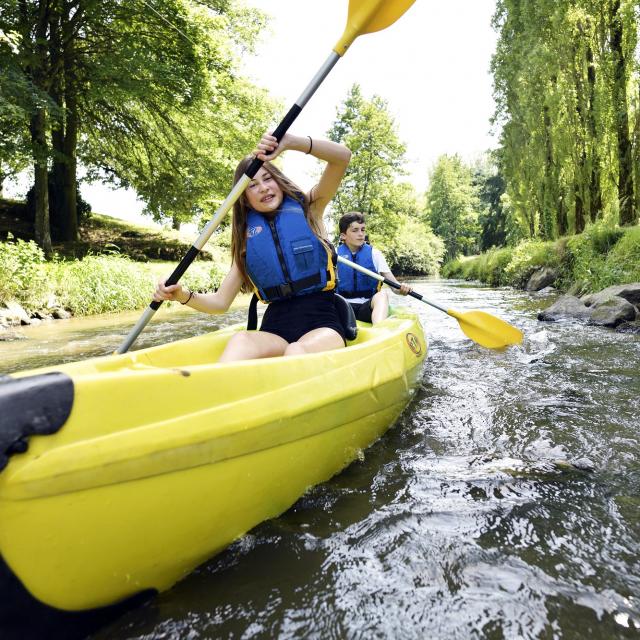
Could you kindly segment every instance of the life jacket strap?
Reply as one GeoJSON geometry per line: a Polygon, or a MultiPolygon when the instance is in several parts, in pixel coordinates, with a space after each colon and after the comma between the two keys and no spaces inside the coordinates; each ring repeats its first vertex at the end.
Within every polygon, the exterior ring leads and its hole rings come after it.
{"type": "Polygon", "coordinates": [[[290,283],[286,283],[273,287],[264,288],[264,292],[266,299],[271,300],[285,298],[289,298],[307,288],[319,284],[321,281],[321,275],[318,273],[312,275],[290,283]]]}

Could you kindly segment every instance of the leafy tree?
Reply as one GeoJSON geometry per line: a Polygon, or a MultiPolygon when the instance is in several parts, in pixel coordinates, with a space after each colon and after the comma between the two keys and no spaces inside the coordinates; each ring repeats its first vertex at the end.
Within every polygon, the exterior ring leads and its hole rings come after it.
{"type": "Polygon", "coordinates": [[[501,169],[514,216],[527,236],[550,239],[562,234],[582,232],[588,223],[607,217],[624,224],[632,224],[638,220],[640,148],[634,139],[638,120],[640,77],[636,55],[639,9],[637,0],[541,0],[525,3],[514,0],[497,0],[493,23],[500,35],[492,61],[496,107],[494,123],[501,125],[501,169]]]}
{"type": "Polygon", "coordinates": [[[2,192],[2,186],[5,179],[13,177],[28,166],[30,154],[30,141],[27,135],[30,115],[30,87],[14,63],[13,58],[18,49],[19,33],[4,33],[0,30],[0,131],[4,132],[0,137],[0,196],[2,192]]]}
{"type": "MultiPolygon", "coordinates": [[[[100,126],[90,132],[80,150],[83,163],[93,168],[90,176],[105,178],[119,185],[134,187],[147,204],[146,210],[157,220],[171,220],[176,224],[198,218],[217,204],[228,192],[237,161],[250,150],[273,117],[276,105],[267,95],[238,75],[240,55],[252,52],[257,35],[265,25],[265,16],[255,10],[236,7],[235,2],[216,2],[217,12],[181,1],[182,11],[177,26],[199,45],[193,48],[178,32],[169,33],[178,47],[192,49],[190,56],[197,57],[175,77],[176,87],[166,86],[164,64],[174,67],[149,27],[148,31],[149,45],[132,43],[131,33],[121,32],[122,45],[135,50],[117,57],[118,67],[110,70],[111,81],[105,83],[104,94],[97,97],[92,117],[100,126]],[[134,88],[137,102],[131,105],[131,82],[112,88],[119,78],[130,77],[130,55],[136,52],[140,55],[153,52],[152,66],[159,66],[157,95],[149,96],[145,66],[136,72],[134,88]]],[[[176,15],[171,6],[162,5],[164,18],[176,24],[176,15]]],[[[163,21],[157,16],[154,29],[163,21]]]]}
{"type": "Polygon", "coordinates": [[[470,255],[478,250],[480,231],[478,219],[479,200],[472,181],[471,169],[463,163],[458,155],[443,155],[438,159],[430,177],[428,190],[426,196],[428,217],[433,230],[444,242],[447,260],[455,259],[459,254],[470,255]]]}
{"type": "Polygon", "coordinates": [[[328,133],[329,139],[346,144],[353,153],[351,161],[334,202],[334,206],[338,215],[354,210],[365,213],[373,226],[379,216],[384,216],[384,202],[395,183],[396,177],[403,174],[404,155],[406,148],[397,135],[394,122],[388,111],[387,102],[375,95],[370,101],[365,99],[358,84],[354,84],[350,90],[346,99],[338,110],[337,118],[328,133]]]}
{"type": "MultiPolygon", "coordinates": [[[[630,2],[623,3],[619,0],[608,1],[608,22],[611,53],[611,61],[613,68],[612,88],[618,158],[618,195],[620,214],[620,224],[629,225],[637,222],[639,216],[633,211],[634,197],[632,146],[629,126],[630,112],[627,92],[628,88],[629,65],[628,58],[632,58],[637,40],[637,23],[634,22],[635,13],[630,2]]],[[[640,159],[640,155],[636,149],[636,161],[640,159]]]]}
{"type": "Polygon", "coordinates": [[[481,228],[480,243],[480,250],[484,252],[493,247],[504,246],[507,242],[508,210],[504,205],[503,193],[505,193],[506,183],[500,172],[495,153],[487,152],[476,164],[472,171],[472,183],[476,190],[478,195],[480,210],[478,221],[481,228]]]}
{"type": "Polygon", "coordinates": [[[275,106],[260,92],[251,99],[251,89],[238,73],[240,55],[250,49],[265,22],[263,13],[242,7],[233,0],[168,0],[164,2],[101,0],[10,0],[0,15],[0,31],[19,34],[19,48],[2,54],[20,74],[29,91],[23,100],[13,99],[10,104],[28,115],[35,179],[36,227],[47,228],[47,171],[51,172],[56,193],[52,214],[64,240],[77,237],[76,166],[79,161],[88,168],[91,176],[138,189],[155,216],[186,219],[210,205],[231,182],[231,155],[251,147],[246,140],[255,138],[270,119],[275,106]],[[255,107],[229,125],[238,108],[249,103],[255,107]]]}
{"type": "Polygon", "coordinates": [[[391,269],[395,272],[405,274],[424,274],[433,275],[437,274],[445,252],[444,242],[430,230],[431,229],[417,218],[402,214],[398,218],[398,225],[396,231],[387,241],[384,246],[384,252],[391,269]]]}

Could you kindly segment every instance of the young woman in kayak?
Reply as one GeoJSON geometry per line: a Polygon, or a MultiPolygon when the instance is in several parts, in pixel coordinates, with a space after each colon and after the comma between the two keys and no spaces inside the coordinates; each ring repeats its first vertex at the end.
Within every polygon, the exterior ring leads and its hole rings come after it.
{"type": "Polygon", "coordinates": [[[254,291],[262,301],[269,303],[264,315],[260,331],[241,331],[230,339],[219,361],[224,362],[318,352],[345,346],[345,333],[334,304],[334,291],[336,284],[335,253],[328,240],[323,221],[324,210],[337,191],[352,154],[347,147],[334,142],[286,134],[279,143],[269,132],[263,136],[254,153],[241,161],[236,170],[234,184],[240,179],[255,156],[265,162],[234,206],[232,228],[232,266],[216,292],[204,294],[191,291],[179,284],[166,286],[164,281],[159,282],[153,298],[158,301],[175,300],[198,311],[215,314],[225,313],[240,291],[254,291]],[[308,193],[304,193],[270,162],[287,149],[310,154],[327,163],[319,181],[308,193]]]}

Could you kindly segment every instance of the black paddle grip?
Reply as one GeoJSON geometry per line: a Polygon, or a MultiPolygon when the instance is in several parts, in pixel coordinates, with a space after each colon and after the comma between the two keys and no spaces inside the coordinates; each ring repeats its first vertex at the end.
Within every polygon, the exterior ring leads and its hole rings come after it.
{"type": "MultiPolygon", "coordinates": [[[[298,116],[302,109],[299,105],[294,104],[290,109],[273,133],[273,135],[279,142],[298,116]]],[[[259,169],[263,165],[264,161],[255,158],[249,166],[245,174],[250,178],[254,178],[259,169]]]]}
{"type": "MultiPolygon", "coordinates": [[[[170,285],[177,284],[188,268],[195,259],[199,253],[199,251],[193,244],[166,281],[165,285],[170,285]]],[[[154,310],[157,311],[160,307],[162,303],[161,301],[152,301],[149,306],[154,310]]]]}
{"type": "MultiPolygon", "coordinates": [[[[386,278],[384,278],[384,283],[391,287],[396,289],[400,289],[401,285],[386,278]]],[[[423,296],[413,291],[409,291],[408,295],[422,301],[423,300],[423,296]]]]}

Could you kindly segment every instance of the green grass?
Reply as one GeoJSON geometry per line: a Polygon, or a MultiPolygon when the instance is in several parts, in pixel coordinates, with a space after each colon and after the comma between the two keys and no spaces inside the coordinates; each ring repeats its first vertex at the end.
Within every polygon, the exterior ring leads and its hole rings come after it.
{"type": "MultiPolygon", "coordinates": [[[[16,301],[28,312],[45,311],[54,306],[62,306],[75,315],[84,315],[140,309],[148,304],[158,279],[170,275],[178,262],[136,262],[127,256],[116,253],[86,256],[80,260],[65,260],[58,256],[47,262],[42,251],[33,241],[15,240],[11,237],[8,242],[0,242],[0,304],[16,301]]],[[[181,280],[182,284],[199,291],[211,291],[218,287],[228,268],[230,259],[227,251],[214,245],[215,259],[210,261],[197,261],[192,264],[181,280]]]]}
{"type": "MultiPolygon", "coordinates": [[[[158,279],[170,274],[176,265],[172,263],[137,263],[125,257],[119,256],[88,256],[81,261],[57,262],[47,265],[51,279],[55,283],[54,292],[61,304],[74,315],[89,315],[101,313],[140,309],[148,304],[158,279]]],[[[211,291],[218,287],[224,274],[224,267],[212,262],[195,262],[181,279],[182,284],[199,291],[211,291]]]]}
{"type": "Polygon", "coordinates": [[[29,311],[36,310],[46,303],[47,298],[51,292],[51,282],[47,272],[44,255],[41,249],[32,241],[26,242],[19,239],[14,241],[11,236],[9,242],[0,242],[0,303],[16,301],[29,311]]]}
{"type": "MultiPolygon", "coordinates": [[[[147,227],[96,213],[82,222],[79,242],[55,246],[56,254],[52,260],[47,261],[42,251],[30,237],[32,233],[21,212],[24,203],[0,200],[0,237],[6,237],[6,241],[0,241],[0,304],[16,301],[28,312],[46,311],[54,306],[62,306],[76,316],[141,309],[149,303],[157,281],[171,273],[190,247],[194,238],[179,231],[147,227]]],[[[194,290],[211,291],[218,287],[230,265],[230,230],[218,232],[181,279],[181,283],[194,290]]]]}
{"type": "Polygon", "coordinates": [[[506,285],[523,288],[532,274],[541,267],[553,267],[558,273],[557,287],[563,290],[573,288],[582,293],[598,291],[608,286],[640,281],[640,227],[620,228],[599,223],[588,227],[583,234],[561,238],[552,242],[533,240],[525,241],[512,248],[493,249],[481,255],[468,258],[459,258],[446,264],[443,268],[443,275],[447,277],[481,281],[493,286],[506,285]]]}

